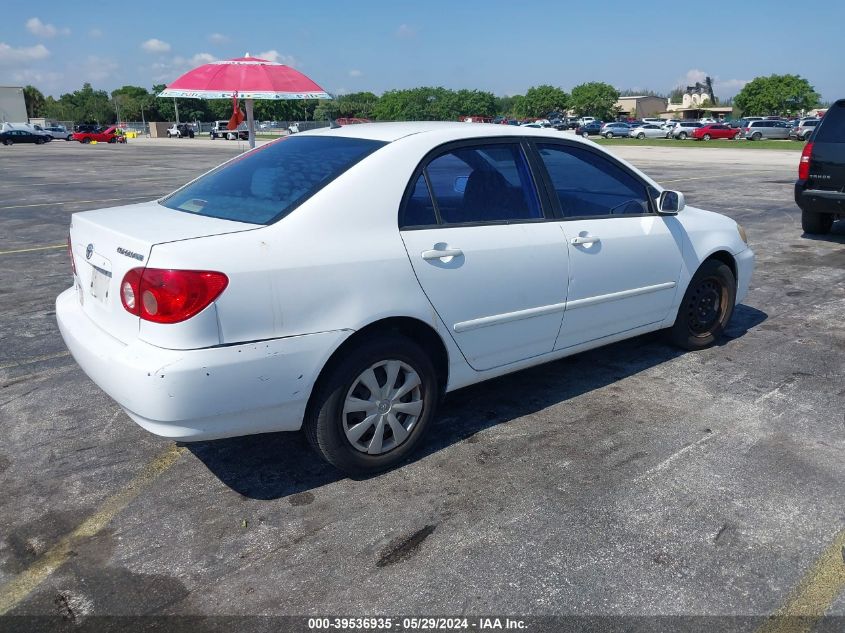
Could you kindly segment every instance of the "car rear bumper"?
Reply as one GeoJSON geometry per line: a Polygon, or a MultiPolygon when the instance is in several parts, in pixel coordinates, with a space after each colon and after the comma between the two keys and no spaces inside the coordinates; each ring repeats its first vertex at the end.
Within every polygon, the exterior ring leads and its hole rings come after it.
{"type": "Polygon", "coordinates": [[[167,350],[137,340],[127,345],[112,337],[96,325],[81,309],[75,289],[71,288],[60,294],[56,301],[57,320],[63,339],[74,358],[89,377],[122,407],[135,422],[152,433],[175,440],[190,441],[213,439],[273,431],[288,431],[300,428],[311,389],[327,358],[352,331],[342,330],[275,339],[251,343],[192,350],[167,350]]]}
{"type": "Polygon", "coordinates": [[[794,188],[794,198],[797,205],[804,211],[845,216],[845,192],[839,191],[814,189],[808,186],[807,180],[796,180],[794,188]]]}

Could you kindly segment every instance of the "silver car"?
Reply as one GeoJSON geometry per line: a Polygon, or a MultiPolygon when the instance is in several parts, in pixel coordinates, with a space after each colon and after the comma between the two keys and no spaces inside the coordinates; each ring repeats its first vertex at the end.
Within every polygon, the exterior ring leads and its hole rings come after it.
{"type": "Polygon", "coordinates": [[[807,140],[818,124],[820,119],[813,118],[801,119],[797,126],[791,128],[788,137],[803,141],[807,140]]]}
{"type": "Polygon", "coordinates": [[[761,120],[757,121],[751,121],[743,130],[743,138],[750,140],[775,139],[787,139],[791,128],[787,122],[779,120],[761,120]]]}
{"type": "Polygon", "coordinates": [[[699,121],[688,121],[678,121],[672,129],[668,132],[667,137],[670,136],[675,139],[684,140],[691,136],[693,130],[703,126],[699,121]]]}
{"type": "Polygon", "coordinates": [[[43,128],[43,132],[51,136],[55,139],[63,139],[68,141],[72,140],[72,132],[68,131],[65,127],[60,125],[54,126],[48,126],[43,128]]]}
{"type": "Polygon", "coordinates": [[[632,138],[642,139],[649,138],[665,138],[666,134],[665,130],[660,126],[652,124],[646,124],[630,129],[628,136],[632,138]]]}
{"type": "Polygon", "coordinates": [[[628,137],[631,128],[627,123],[621,122],[608,122],[603,125],[600,131],[600,135],[608,139],[616,137],[628,137]]]}

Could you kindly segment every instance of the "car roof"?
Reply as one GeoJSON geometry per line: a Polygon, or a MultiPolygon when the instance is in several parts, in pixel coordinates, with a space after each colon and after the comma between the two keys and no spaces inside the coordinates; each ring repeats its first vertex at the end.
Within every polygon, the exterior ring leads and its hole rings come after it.
{"type": "Polygon", "coordinates": [[[394,122],[357,124],[333,128],[321,128],[301,133],[297,136],[332,136],[342,138],[355,138],[391,142],[413,135],[427,134],[437,138],[437,143],[444,142],[443,136],[448,140],[456,140],[477,138],[527,136],[558,137],[582,141],[579,137],[572,135],[564,136],[557,132],[548,128],[534,128],[530,127],[485,123],[444,122],[433,121],[429,122],[394,122]]]}

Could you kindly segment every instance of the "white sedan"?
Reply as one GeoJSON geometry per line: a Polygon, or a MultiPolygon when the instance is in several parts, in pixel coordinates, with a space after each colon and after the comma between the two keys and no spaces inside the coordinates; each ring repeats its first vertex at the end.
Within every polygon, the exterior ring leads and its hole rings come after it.
{"type": "Polygon", "coordinates": [[[271,143],[232,160],[158,201],[73,214],[69,239],[75,284],[57,298],[57,320],[66,344],[83,370],[144,429],[181,442],[303,428],[315,451],[343,471],[358,474],[389,468],[419,445],[445,392],[651,331],[666,330],[675,344],[695,350],[716,342],[749,287],[754,261],[741,226],[725,216],[687,206],[681,192],[665,191],[645,174],[591,142],[545,130],[497,125],[426,122],[366,124],[306,132],[271,143]]]}
{"type": "Polygon", "coordinates": [[[650,124],[644,124],[630,129],[628,136],[632,138],[642,139],[649,138],[666,138],[666,131],[662,125],[650,124]]]}

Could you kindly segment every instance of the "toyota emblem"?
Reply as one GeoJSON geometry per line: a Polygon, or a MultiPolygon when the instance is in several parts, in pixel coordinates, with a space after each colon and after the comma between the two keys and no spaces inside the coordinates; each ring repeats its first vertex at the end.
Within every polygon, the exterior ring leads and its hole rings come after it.
{"type": "Polygon", "coordinates": [[[89,243],[86,248],[85,255],[86,253],[86,259],[90,259],[92,257],[94,250],[94,245],[91,243],[89,243]]]}

